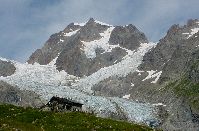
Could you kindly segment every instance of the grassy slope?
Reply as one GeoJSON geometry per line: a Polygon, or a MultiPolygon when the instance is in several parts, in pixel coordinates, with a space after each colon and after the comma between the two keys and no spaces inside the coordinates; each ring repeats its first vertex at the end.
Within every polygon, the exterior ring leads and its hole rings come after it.
{"type": "Polygon", "coordinates": [[[25,109],[21,107],[18,107],[10,105],[0,105],[0,130],[10,130],[17,129],[31,131],[35,131],[46,130],[50,131],[61,130],[110,130],[120,130],[141,131],[148,131],[153,130],[149,128],[141,125],[131,124],[126,122],[116,121],[108,119],[98,118],[92,115],[78,112],[61,113],[47,112],[40,111],[36,109],[28,108],[25,109]]]}
{"type": "MultiPolygon", "coordinates": [[[[194,81],[189,78],[193,75],[192,72],[199,72],[199,60],[197,59],[191,61],[189,66],[188,69],[189,69],[182,77],[182,78],[177,80],[173,82],[171,82],[164,88],[167,89],[172,89],[177,96],[185,99],[190,105],[193,108],[198,112],[199,112],[199,83],[194,81]]],[[[197,76],[198,75],[194,76],[197,77],[197,76]]]]}
{"type": "Polygon", "coordinates": [[[194,83],[187,79],[183,79],[172,87],[174,87],[174,91],[179,97],[183,97],[186,98],[186,99],[192,107],[193,108],[197,110],[198,112],[199,110],[199,83],[194,83]]]}

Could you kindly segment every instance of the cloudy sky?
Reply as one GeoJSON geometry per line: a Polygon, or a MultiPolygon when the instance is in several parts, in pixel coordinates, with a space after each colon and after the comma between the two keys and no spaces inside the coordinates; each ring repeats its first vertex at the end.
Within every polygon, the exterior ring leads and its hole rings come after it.
{"type": "Polygon", "coordinates": [[[16,60],[23,62],[28,59],[28,58],[35,49],[40,48],[49,37],[52,34],[59,31],[64,29],[69,23],[74,22],[83,22],[87,21],[91,17],[92,17],[100,21],[114,25],[125,25],[131,23],[136,26],[143,32],[145,33],[149,40],[154,42],[158,41],[162,37],[163,37],[170,26],[176,23],[181,25],[185,24],[187,20],[192,18],[194,19],[199,18],[199,0],[0,0],[0,56],[16,60]]]}

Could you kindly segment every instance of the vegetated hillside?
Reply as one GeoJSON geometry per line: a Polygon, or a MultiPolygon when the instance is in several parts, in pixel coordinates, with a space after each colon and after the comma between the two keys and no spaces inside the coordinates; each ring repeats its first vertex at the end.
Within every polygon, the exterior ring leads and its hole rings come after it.
{"type": "Polygon", "coordinates": [[[46,130],[44,131],[68,130],[66,131],[75,130],[119,130],[140,131],[150,131],[154,130],[150,128],[142,125],[133,124],[125,122],[120,121],[116,121],[109,119],[98,118],[90,114],[83,113],[77,112],[57,113],[53,112],[46,112],[31,108],[26,108],[18,107],[11,105],[7,105],[3,104],[5,105],[0,105],[0,130],[13,130],[34,131],[40,131],[46,130]]]}

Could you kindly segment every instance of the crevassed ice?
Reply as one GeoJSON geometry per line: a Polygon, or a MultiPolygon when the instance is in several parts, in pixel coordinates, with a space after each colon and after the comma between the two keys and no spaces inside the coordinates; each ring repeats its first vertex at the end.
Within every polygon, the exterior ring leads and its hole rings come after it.
{"type": "Polygon", "coordinates": [[[25,63],[25,64],[14,62],[14,64],[16,68],[16,72],[12,75],[5,78],[10,83],[18,85],[18,84],[26,87],[27,86],[29,85],[34,86],[36,82],[36,84],[45,85],[49,85],[56,86],[63,85],[67,84],[69,78],[70,79],[77,79],[76,77],[68,74],[64,71],[59,72],[53,62],[55,62],[53,61],[48,65],[41,65],[37,63],[36,63],[33,65],[25,63]],[[21,82],[20,84],[18,83],[21,82]]]}
{"type": "Polygon", "coordinates": [[[131,121],[142,122],[146,122],[147,120],[154,119],[159,120],[154,116],[156,116],[156,112],[152,112],[155,108],[156,107],[148,104],[143,104],[137,103],[132,101],[122,100],[122,98],[113,98],[107,97],[109,98],[98,96],[92,96],[75,89],[72,89],[68,86],[62,86],[62,82],[68,79],[67,81],[74,79],[76,79],[76,77],[67,74],[66,72],[62,71],[61,72],[57,71],[55,66],[50,64],[48,65],[40,65],[37,63],[33,65],[29,64],[23,64],[16,62],[12,61],[14,64],[16,68],[16,72],[12,75],[7,77],[0,77],[0,80],[6,81],[8,83],[14,86],[16,85],[20,90],[28,90],[33,91],[40,95],[40,97],[46,100],[47,102],[53,96],[57,96],[67,98],[71,98],[71,99],[81,103],[84,104],[83,109],[85,111],[91,111],[101,117],[111,117],[112,113],[117,114],[118,114],[118,106],[122,109],[126,116],[128,116],[128,120],[131,121]]]}
{"type": "Polygon", "coordinates": [[[117,98],[113,98],[112,100],[116,102],[118,105],[123,111],[124,113],[125,111],[128,118],[128,120],[132,120],[138,122],[143,122],[149,120],[157,120],[156,115],[155,117],[155,113],[156,111],[154,107],[153,109],[153,105],[141,103],[131,102],[132,101],[126,102],[126,100],[117,98]],[[148,114],[146,113],[147,111],[148,113],[148,114]]]}

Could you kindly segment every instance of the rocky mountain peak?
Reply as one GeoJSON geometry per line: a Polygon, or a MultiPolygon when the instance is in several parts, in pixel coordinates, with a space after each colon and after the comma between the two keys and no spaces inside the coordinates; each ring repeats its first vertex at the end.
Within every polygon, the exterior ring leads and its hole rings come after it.
{"type": "Polygon", "coordinates": [[[63,31],[65,33],[69,33],[69,32],[77,30],[81,28],[81,26],[74,23],[70,23],[63,31]]]}
{"type": "Polygon", "coordinates": [[[190,27],[197,26],[199,24],[199,20],[197,19],[189,19],[187,22],[187,26],[190,27]]]}
{"type": "Polygon", "coordinates": [[[95,22],[94,18],[90,18],[87,23],[87,24],[91,24],[95,23],[95,22]]]}
{"type": "Polygon", "coordinates": [[[139,47],[141,43],[149,43],[144,33],[140,32],[136,27],[131,24],[127,26],[113,26],[90,18],[87,23],[83,24],[72,23],[67,26],[64,30],[51,36],[49,40],[47,41],[42,49],[39,49],[30,56],[29,63],[33,63],[37,62],[40,64],[49,64],[52,60],[56,58],[56,65],[58,70],[63,70],[67,71],[70,75],[80,76],[89,75],[104,67],[109,66],[121,61],[124,56],[128,54],[127,50],[131,50],[131,51],[135,50],[139,47]]]}
{"type": "Polygon", "coordinates": [[[1,76],[5,77],[9,76],[15,73],[16,69],[14,65],[12,65],[14,64],[9,61],[5,59],[0,58],[0,78],[1,76]]]}

